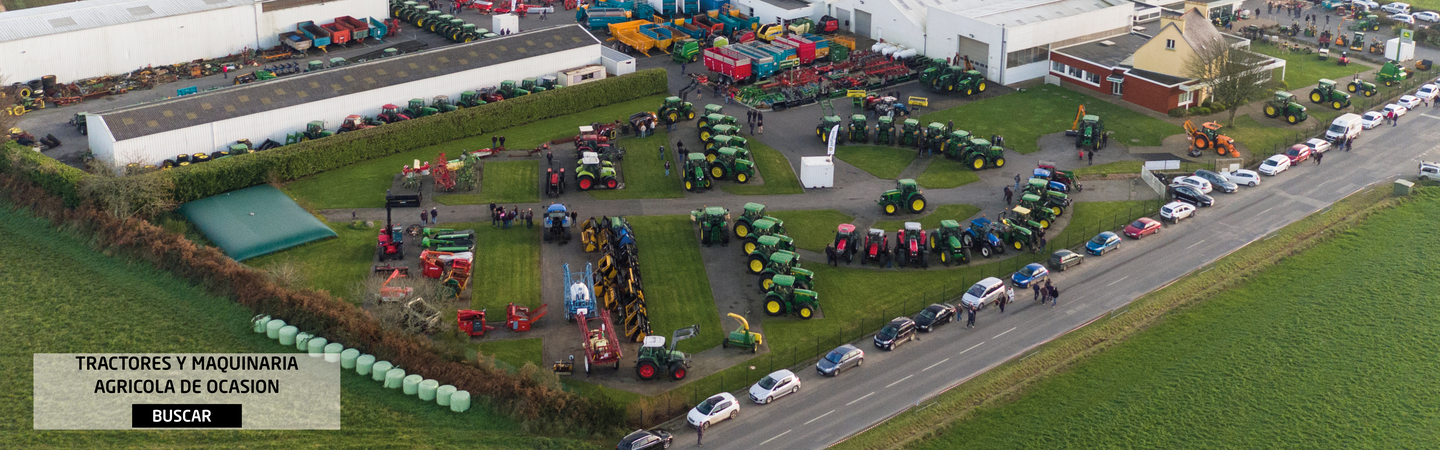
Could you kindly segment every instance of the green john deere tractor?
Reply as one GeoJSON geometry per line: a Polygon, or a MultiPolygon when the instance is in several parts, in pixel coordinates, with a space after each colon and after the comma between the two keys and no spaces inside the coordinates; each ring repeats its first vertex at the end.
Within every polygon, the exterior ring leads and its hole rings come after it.
{"type": "Polygon", "coordinates": [[[702,117],[707,115],[714,114],[722,114],[723,105],[711,103],[703,107],[704,111],[702,117]]]}
{"type": "Polygon", "coordinates": [[[966,145],[960,149],[960,160],[973,170],[982,170],[988,168],[1000,168],[1005,166],[1004,152],[1002,147],[996,146],[984,139],[972,137],[966,145]]]}
{"type": "Polygon", "coordinates": [[[875,144],[881,144],[888,145],[892,144],[895,139],[894,135],[895,131],[894,127],[893,118],[889,116],[880,116],[877,121],[877,125],[875,135],[875,144]]]}
{"type": "Polygon", "coordinates": [[[925,67],[920,70],[918,79],[922,85],[929,86],[934,80],[942,75],[947,71],[949,64],[947,60],[943,58],[933,58],[924,63],[925,67]]]}
{"type": "Polygon", "coordinates": [[[746,255],[750,255],[755,252],[757,247],[761,246],[761,240],[766,237],[772,236],[779,237],[782,249],[794,251],[793,240],[785,235],[785,229],[783,223],[767,217],[754,222],[749,230],[749,235],[744,238],[745,242],[742,246],[742,253],[746,255]]]}
{"type": "Polygon", "coordinates": [[[1031,191],[1027,186],[1027,190],[1022,193],[1020,205],[1033,210],[1038,209],[1047,209],[1055,218],[1063,215],[1064,210],[1069,206],[1071,201],[1066,194],[1057,191],[1045,190],[1042,192],[1031,191]]]}
{"type": "Polygon", "coordinates": [[[585,191],[598,187],[603,187],[609,189],[618,189],[618,182],[613,164],[609,161],[602,161],[596,152],[584,152],[575,171],[576,185],[580,190],[585,191]]]}
{"type": "Polygon", "coordinates": [[[755,174],[754,164],[749,158],[749,151],[731,147],[720,148],[717,157],[710,163],[710,174],[712,178],[717,180],[734,179],[737,183],[746,184],[755,174]]]}
{"type": "Polygon", "coordinates": [[[940,228],[932,231],[928,239],[931,252],[938,253],[940,262],[946,266],[956,262],[963,264],[968,264],[970,260],[970,249],[964,246],[962,240],[962,229],[957,221],[948,219],[941,221],[940,228]]]}
{"type": "Polygon", "coordinates": [[[763,343],[763,336],[759,333],[750,331],[750,327],[747,320],[735,313],[728,313],[727,316],[735,320],[739,323],[739,327],[734,331],[730,332],[722,344],[723,348],[735,347],[743,349],[751,349],[752,353],[757,353],[759,348],[763,343]]]}
{"type": "Polygon", "coordinates": [[[695,118],[693,103],[683,101],[679,96],[669,96],[664,99],[663,103],[658,112],[658,116],[667,123],[676,123],[683,120],[689,120],[695,118]]]}
{"type": "Polygon", "coordinates": [[[766,206],[763,204],[751,202],[744,205],[744,209],[740,217],[736,219],[734,227],[734,233],[736,237],[742,238],[746,238],[750,236],[755,227],[755,222],[763,219],[769,221],[773,224],[780,224],[780,234],[784,234],[783,224],[783,220],[765,215],[766,206]]]}
{"type": "MultiPolygon", "coordinates": [[[[1018,205],[1009,210],[1015,220],[1028,224],[1034,229],[1038,230],[1043,234],[1044,230],[1049,228],[1055,221],[1056,217],[1053,210],[1042,206],[1034,209],[1022,205],[1018,205]]],[[[1033,197],[1031,204],[1040,204],[1039,196],[1031,194],[1022,195],[1022,202],[1027,197],[1033,197]]]]}
{"type": "Polygon", "coordinates": [[[941,153],[943,144],[950,131],[946,125],[938,122],[932,122],[923,129],[918,148],[921,150],[928,150],[935,153],[941,153]]]}
{"type": "Polygon", "coordinates": [[[905,147],[918,146],[922,135],[922,131],[918,119],[907,119],[902,122],[900,137],[898,140],[898,144],[905,147]]]}
{"type": "Polygon", "coordinates": [[[1098,115],[1082,115],[1075,131],[1075,148],[1090,148],[1096,150],[1103,149],[1108,143],[1108,135],[1105,131],[1105,127],[1103,121],[1098,115]]]}
{"type": "Polygon", "coordinates": [[[861,114],[855,114],[851,116],[847,137],[850,142],[857,143],[868,143],[868,136],[869,132],[867,119],[865,115],[861,114]]]}
{"type": "Polygon", "coordinates": [[[333,135],[332,132],[325,130],[325,122],[316,120],[308,123],[305,131],[297,133],[287,134],[286,145],[294,144],[308,140],[317,139],[333,135]]]}
{"type": "MultiPolygon", "coordinates": [[[[817,125],[816,131],[817,135],[822,143],[827,143],[832,129],[841,124],[841,118],[837,115],[827,115],[822,118],[821,124],[817,125]]],[[[846,133],[837,133],[836,136],[841,141],[836,143],[837,145],[843,143],[843,139],[846,133]]]]}
{"type": "Polygon", "coordinates": [[[431,107],[442,113],[451,112],[457,110],[458,108],[455,104],[451,103],[447,95],[437,95],[432,100],[431,107]]]}
{"type": "Polygon", "coordinates": [[[1358,93],[1366,97],[1372,97],[1378,93],[1378,89],[1375,84],[1362,80],[1357,77],[1347,84],[1347,91],[1351,93],[1358,93]]]}
{"type": "Polygon", "coordinates": [[[421,98],[417,98],[409,101],[408,106],[403,112],[404,114],[412,119],[433,115],[439,113],[439,110],[435,108],[425,106],[425,101],[421,98]]]}
{"type": "Polygon", "coordinates": [[[707,247],[717,243],[727,247],[731,237],[728,224],[730,216],[728,210],[722,207],[707,207],[690,212],[692,222],[699,224],[700,230],[699,241],[707,247]]]}
{"type": "Polygon", "coordinates": [[[985,92],[988,88],[986,79],[982,73],[976,70],[963,71],[957,75],[958,78],[955,85],[955,90],[969,96],[985,92]]]}
{"type": "Polygon", "coordinates": [[[1389,87],[1399,83],[1404,80],[1408,79],[1411,74],[1410,70],[1402,67],[1396,61],[1386,61],[1386,62],[1376,74],[1377,82],[1389,87]]]}
{"type": "Polygon", "coordinates": [[[1361,18],[1355,21],[1349,26],[1349,30],[1354,31],[1378,31],[1380,27],[1380,23],[1378,15],[1374,14],[1368,14],[1361,18]]]}
{"type": "Polygon", "coordinates": [[[791,251],[777,250],[770,254],[769,258],[760,274],[762,278],[760,285],[762,293],[769,290],[773,283],[773,277],[780,275],[790,275],[796,278],[795,287],[806,289],[813,285],[814,272],[800,268],[801,259],[799,255],[791,251]]]}
{"type": "Polygon", "coordinates": [[[1276,90],[1274,98],[1268,100],[1264,108],[1264,114],[1268,117],[1275,118],[1283,115],[1287,123],[1294,124],[1304,121],[1308,118],[1307,108],[1296,101],[1295,96],[1287,91],[1276,90]]]}
{"type": "Polygon", "coordinates": [[[726,147],[733,147],[741,149],[749,150],[748,140],[744,137],[732,135],[719,135],[713,137],[711,141],[705,144],[705,152],[707,156],[707,160],[713,160],[714,156],[718,154],[718,149],[726,147]]]}
{"type": "Polygon", "coordinates": [[[723,135],[738,136],[740,132],[738,127],[733,125],[717,124],[719,125],[713,124],[706,128],[701,130],[700,136],[703,142],[708,145],[715,137],[723,135]]]}
{"type": "Polygon", "coordinates": [[[752,236],[746,239],[746,243],[741,248],[750,250],[747,254],[747,269],[753,274],[759,274],[763,273],[773,254],[780,251],[794,252],[795,248],[793,239],[784,235],[775,234],[756,237],[752,236]]]}
{"type": "Polygon", "coordinates": [[[699,334],[698,324],[676,330],[673,334],[667,350],[666,345],[666,339],[662,336],[649,335],[643,338],[642,345],[637,356],[636,373],[641,380],[653,380],[663,369],[673,381],[683,380],[686,376],[691,362],[691,356],[675,349],[679,341],[695,337],[699,334]]]}
{"type": "Polygon", "coordinates": [[[1007,219],[1002,219],[998,222],[996,222],[994,232],[1009,248],[1018,252],[1023,250],[1028,246],[1032,246],[1036,244],[1034,233],[1029,229],[1007,219]]]}
{"type": "Polygon", "coordinates": [[[457,102],[457,106],[464,108],[479,106],[488,103],[482,99],[479,92],[471,90],[462,92],[457,102]]]}
{"type": "Polygon", "coordinates": [[[700,153],[689,153],[685,162],[684,161],[683,180],[685,190],[693,192],[703,189],[710,189],[713,183],[707,174],[707,166],[704,155],[700,153]]]}
{"type": "Polygon", "coordinates": [[[701,130],[701,138],[705,141],[710,140],[704,133],[712,127],[716,125],[737,125],[737,120],[735,117],[717,113],[712,113],[700,117],[697,123],[697,127],[701,130]]]}
{"type": "Polygon", "coordinates": [[[931,77],[927,85],[932,91],[950,93],[955,91],[959,80],[964,72],[963,67],[951,65],[939,69],[936,74],[931,77]]]}
{"type": "Polygon", "coordinates": [[[965,147],[969,145],[969,142],[972,137],[968,131],[964,130],[952,130],[942,144],[940,154],[950,159],[962,160],[965,147]]]}
{"type": "Polygon", "coordinates": [[[795,312],[803,319],[811,319],[819,308],[818,301],[818,294],[812,290],[797,288],[795,284],[795,277],[787,275],[778,275],[772,278],[774,284],[765,297],[765,307],[766,313],[772,316],[778,316],[795,312]]]}
{"type": "Polygon", "coordinates": [[[1322,104],[1328,104],[1334,109],[1338,110],[1351,105],[1350,95],[1337,88],[1335,81],[1328,79],[1321,79],[1316,87],[1310,92],[1310,99],[1313,103],[1322,104]]]}
{"type": "Polygon", "coordinates": [[[925,209],[926,201],[915,180],[909,178],[897,180],[896,189],[885,191],[877,202],[887,215],[892,215],[903,209],[913,213],[920,213],[925,209]]]}

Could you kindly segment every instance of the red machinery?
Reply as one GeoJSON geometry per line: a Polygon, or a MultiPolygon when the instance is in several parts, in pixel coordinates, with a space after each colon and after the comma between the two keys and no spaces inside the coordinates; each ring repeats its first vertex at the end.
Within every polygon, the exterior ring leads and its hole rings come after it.
{"type": "Polygon", "coordinates": [[[732,49],[711,47],[704,50],[703,55],[703,61],[707,70],[719,73],[722,80],[745,80],[750,78],[752,74],[752,58],[732,49]]]}
{"type": "Polygon", "coordinates": [[[587,375],[591,373],[591,366],[613,364],[618,371],[622,354],[620,342],[611,324],[610,315],[606,309],[598,309],[598,316],[599,328],[593,330],[589,328],[587,314],[592,313],[582,308],[575,314],[576,322],[580,328],[584,340],[582,344],[585,354],[584,368],[587,375]]]}
{"type": "Polygon", "coordinates": [[[348,43],[352,36],[352,30],[344,24],[339,22],[332,22],[332,23],[321,25],[321,27],[330,32],[332,37],[332,44],[336,44],[338,45],[348,43]]]}
{"type": "Polygon", "coordinates": [[[868,232],[865,238],[865,243],[862,255],[862,265],[869,261],[881,263],[888,249],[888,236],[883,230],[871,228],[868,232]]]}
{"type": "Polygon", "coordinates": [[[396,301],[404,298],[413,293],[413,288],[407,287],[390,287],[388,283],[399,277],[403,276],[399,270],[394,270],[380,288],[380,299],[386,301],[396,301]]]}
{"type": "Polygon", "coordinates": [[[408,120],[411,118],[404,114],[403,114],[399,106],[392,104],[387,104],[382,106],[382,111],[376,118],[385,123],[391,123],[408,120]]]}
{"type": "Polygon", "coordinates": [[[565,171],[563,167],[557,170],[552,167],[547,169],[547,173],[546,177],[547,183],[547,188],[546,193],[548,197],[557,197],[563,194],[564,189],[565,171]]]}
{"type": "Polygon", "coordinates": [[[450,270],[447,273],[446,277],[441,283],[444,287],[450,289],[450,296],[458,298],[468,286],[471,278],[472,268],[472,260],[466,259],[456,259],[452,261],[450,270]]]}
{"type": "Polygon", "coordinates": [[[443,151],[436,159],[431,171],[435,184],[434,191],[448,192],[454,189],[456,182],[456,178],[453,172],[448,168],[448,162],[443,151]]]}
{"type": "Polygon", "coordinates": [[[514,303],[509,303],[506,309],[507,313],[506,326],[512,331],[518,332],[530,330],[533,323],[544,317],[548,311],[548,305],[543,304],[532,313],[529,307],[515,305],[514,303]]]}
{"type": "Polygon", "coordinates": [[[375,126],[367,123],[366,122],[365,118],[360,115],[348,115],[342,122],[336,133],[340,133],[365,129],[372,128],[375,126]]]}
{"type": "Polygon", "coordinates": [[[816,29],[819,33],[828,34],[838,32],[840,25],[838,18],[827,15],[821,18],[817,25],[816,29]]]}
{"type": "Polygon", "coordinates": [[[453,252],[441,252],[426,249],[420,254],[420,264],[422,276],[434,279],[441,279],[444,275],[444,271],[445,263],[441,256],[453,256],[453,252]]]}
{"type": "Polygon", "coordinates": [[[486,325],[486,310],[477,311],[473,310],[459,310],[457,313],[457,320],[460,330],[470,336],[484,336],[486,331],[495,329],[495,327],[486,325]]]}

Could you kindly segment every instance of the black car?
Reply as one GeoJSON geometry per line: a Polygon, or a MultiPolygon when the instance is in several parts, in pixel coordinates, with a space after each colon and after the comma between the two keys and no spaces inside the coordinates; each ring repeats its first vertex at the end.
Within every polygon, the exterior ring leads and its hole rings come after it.
{"type": "Polygon", "coordinates": [[[874,344],[879,348],[889,350],[893,350],[901,344],[915,339],[916,335],[916,322],[906,317],[897,317],[884,327],[874,338],[874,344]]]}
{"type": "Polygon", "coordinates": [[[653,431],[645,430],[637,430],[624,437],[617,445],[616,450],[639,450],[668,449],[671,445],[674,437],[668,432],[657,430],[653,431]]]}
{"type": "Polygon", "coordinates": [[[1173,199],[1195,205],[1199,207],[1207,207],[1214,205],[1214,198],[1201,192],[1197,189],[1189,186],[1174,186],[1171,189],[1173,199]]]}
{"type": "Polygon", "coordinates": [[[941,303],[937,303],[929,306],[917,314],[913,319],[918,331],[930,332],[934,327],[955,321],[957,311],[956,307],[948,304],[941,303]]]}

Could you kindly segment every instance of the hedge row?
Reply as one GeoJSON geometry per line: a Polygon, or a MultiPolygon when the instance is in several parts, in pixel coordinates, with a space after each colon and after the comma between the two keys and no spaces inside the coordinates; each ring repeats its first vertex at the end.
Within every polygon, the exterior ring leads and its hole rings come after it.
{"type": "Polygon", "coordinates": [[[174,177],[175,199],[179,202],[186,202],[273,181],[287,181],[352,164],[422,147],[487,133],[540,120],[668,91],[666,70],[657,68],[626,75],[459,110],[287,146],[239,157],[230,158],[144,175],[174,177]]]}
{"type": "Polygon", "coordinates": [[[79,182],[89,174],[81,170],[67,165],[11,141],[5,141],[0,146],[0,172],[10,172],[24,177],[29,181],[60,197],[66,206],[73,207],[80,203],[79,182]]]}

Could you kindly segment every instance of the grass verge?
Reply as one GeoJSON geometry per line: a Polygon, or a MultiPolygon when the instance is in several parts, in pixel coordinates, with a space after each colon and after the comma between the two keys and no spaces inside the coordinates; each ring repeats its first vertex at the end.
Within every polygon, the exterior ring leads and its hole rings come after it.
{"type": "MultiPolygon", "coordinates": [[[[929,214],[922,217],[918,220],[926,230],[938,228],[941,221],[946,220],[956,220],[961,222],[964,227],[967,220],[981,211],[979,207],[967,204],[953,204],[951,205],[941,205],[937,207],[929,214]]],[[[900,230],[906,220],[888,220],[886,221],[878,221],[871,227],[883,229],[889,232],[900,230]]]]}
{"type": "Polygon", "coordinates": [[[475,205],[493,202],[500,203],[533,203],[539,201],[538,160],[518,160],[514,161],[492,160],[483,163],[483,175],[480,194],[441,194],[435,196],[435,201],[445,205],[475,205]]]}
{"type": "MultiPolygon", "coordinates": [[[[1352,64],[1345,66],[1340,66],[1335,63],[1339,50],[1332,49],[1333,54],[1330,60],[1320,61],[1315,54],[1295,53],[1282,54],[1277,46],[1257,41],[1252,43],[1251,50],[1255,52],[1286,61],[1284,79],[1292,89],[1317,84],[1319,79],[1325,78],[1338,80],[1371,69],[1369,65],[1352,58],[1352,64]]],[[[1310,107],[1310,102],[1306,98],[1302,103],[1310,107]]],[[[1350,37],[1347,31],[1347,42],[1350,37]]]]}
{"type": "Polygon", "coordinates": [[[499,361],[517,368],[521,367],[528,362],[540,367],[547,367],[543,361],[543,347],[541,338],[530,338],[528,339],[498,340],[487,341],[479,344],[475,344],[475,348],[481,353],[492,357],[499,361]]]}
{"type": "Polygon", "coordinates": [[[349,303],[359,304],[363,300],[355,295],[355,287],[369,275],[376,248],[376,236],[385,224],[377,223],[375,228],[354,229],[348,224],[324,222],[337,233],[337,238],[316,241],[275,253],[254,258],[246,261],[247,265],[265,270],[285,280],[294,287],[306,287],[317,290],[329,291],[332,296],[346,299],[349,303]]]}
{"type": "Polygon", "coordinates": [[[792,167],[784,155],[756,139],[750,139],[751,151],[756,160],[756,167],[764,181],[764,185],[726,183],[720,188],[725,192],[738,195],[777,195],[800,194],[804,192],[792,167]]]}
{"type": "Polygon", "coordinates": [[[932,112],[919,117],[922,126],[931,122],[946,123],[952,119],[958,128],[985,136],[1002,135],[1015,151],[1028,154],[1039,150],[1037,142],[1042,135],[1060,132],[1070,129],[1079,106],[1083,104],[1089,114],[1099,115],[1105,121],[1106,129],[1114,132],[1113,138],[1126,145],[1159,146],[1164,137],[1184,132],[1179,126],[1126,109],[1069,88],[1050,85],[1043,85],[1014,93],[965,104],[945,110],[932,112]]]}
{"type": "Polygon", "coordinates": [[[1248,114],[1236,117],[1234,126],[1222,129],[1222,133],[1230,136],[1249,150],[1255,159],[1260,160],[1286,149],[1291,145],[1308,139],[1311,134],[1309,129],[1290,129],[1265,125],[1261,123],[1248,114]]]}
{"type": "MultiPolygon", "coordinates": [[[[528,228],[521,225],[506,229],[493,227],[487,222],[443,223],[439,227],[461,230],[475,229],[477,254],[472,269],[471,288],[472,292],[470,309],[488,309],[494,317],[500,317],[503,322],[505,308],[510,302],[537,309],[541,303],[540,278],[541,227],[528,228]]],[[[559,317],[563,320],[563,310],[559,317]]]]}
{"type": "Polygon", "coordinates": [[[916,158],[917,152],[913,149],[907,149],[895,147],[864,145],[850,145],[836,148],[835,157],[865,171],[878,178],[885,179],[896,179],[907,166],[916,158]]]}
{"type": "MultiPolygon", "coordinates": [[[[1118,161],[1096,165],[1079,166],[1072,171],[1079,176],[1090,175],[1127,174],[1139,174],[1146,161],[1134,160],[1128,160],[1124,161],[1118,161]]],[[[1212,164],[1185,162],[1181,161],[1181,171],[1192,171],[1202,169],[1214,169],[1212,164]]]]}
{"type": "Polygon", "coordinates": [[[938,157],[933,159],[923,172],[916,180],[921,187],[929,189],[948,189],[979,181],[978,174],[960,162],[938,157]]]}
{"type": "MultiPolygon", "coordinates": [[[[667,145],[669,138],[667,132],[661,132],[642,139],[627,139],[623,141],[627,153],[620,165],[625,188],[617,190],[593,190],[588,192],[592,198],[604,200],[661,198],[683,198],[683,190],[680,177],[681,166],[676,163],[674,150],[667,145]],[[664,163],[659,156],[661,146],[666,146],[665,159],[671,163],[670,177],[666,177],[664,163]]],[[[567,166],[567,173],[573,172],[574,166],[567,166]]],[[[574,182],[569,180],[570,186],[573,190],[574,182]]]]}
{"type": "Polygon", "coordinates": [[[854,217],[846,215],[836,210],[798,210],[796,211],[769,211],[769,215],[784,220],[788,236],[794,238],[796,246],[802,249],[820,252],[824,252],[825,247],[833,242],[837,225],[853,221],[854,217]]]}
{"type": "Polygon", "coordinates": [[[644,282],[645,297],[653,334],[668,336],[676,329],[699,323],[701,334],[695,338],[682,341],[677,348],[688,353],[696,353],[718,345],[723,338],[717,309],[689,216],[685,215],[633,216],[626,218],[634,230],[639,248],[641,275],[644,282]]]}

